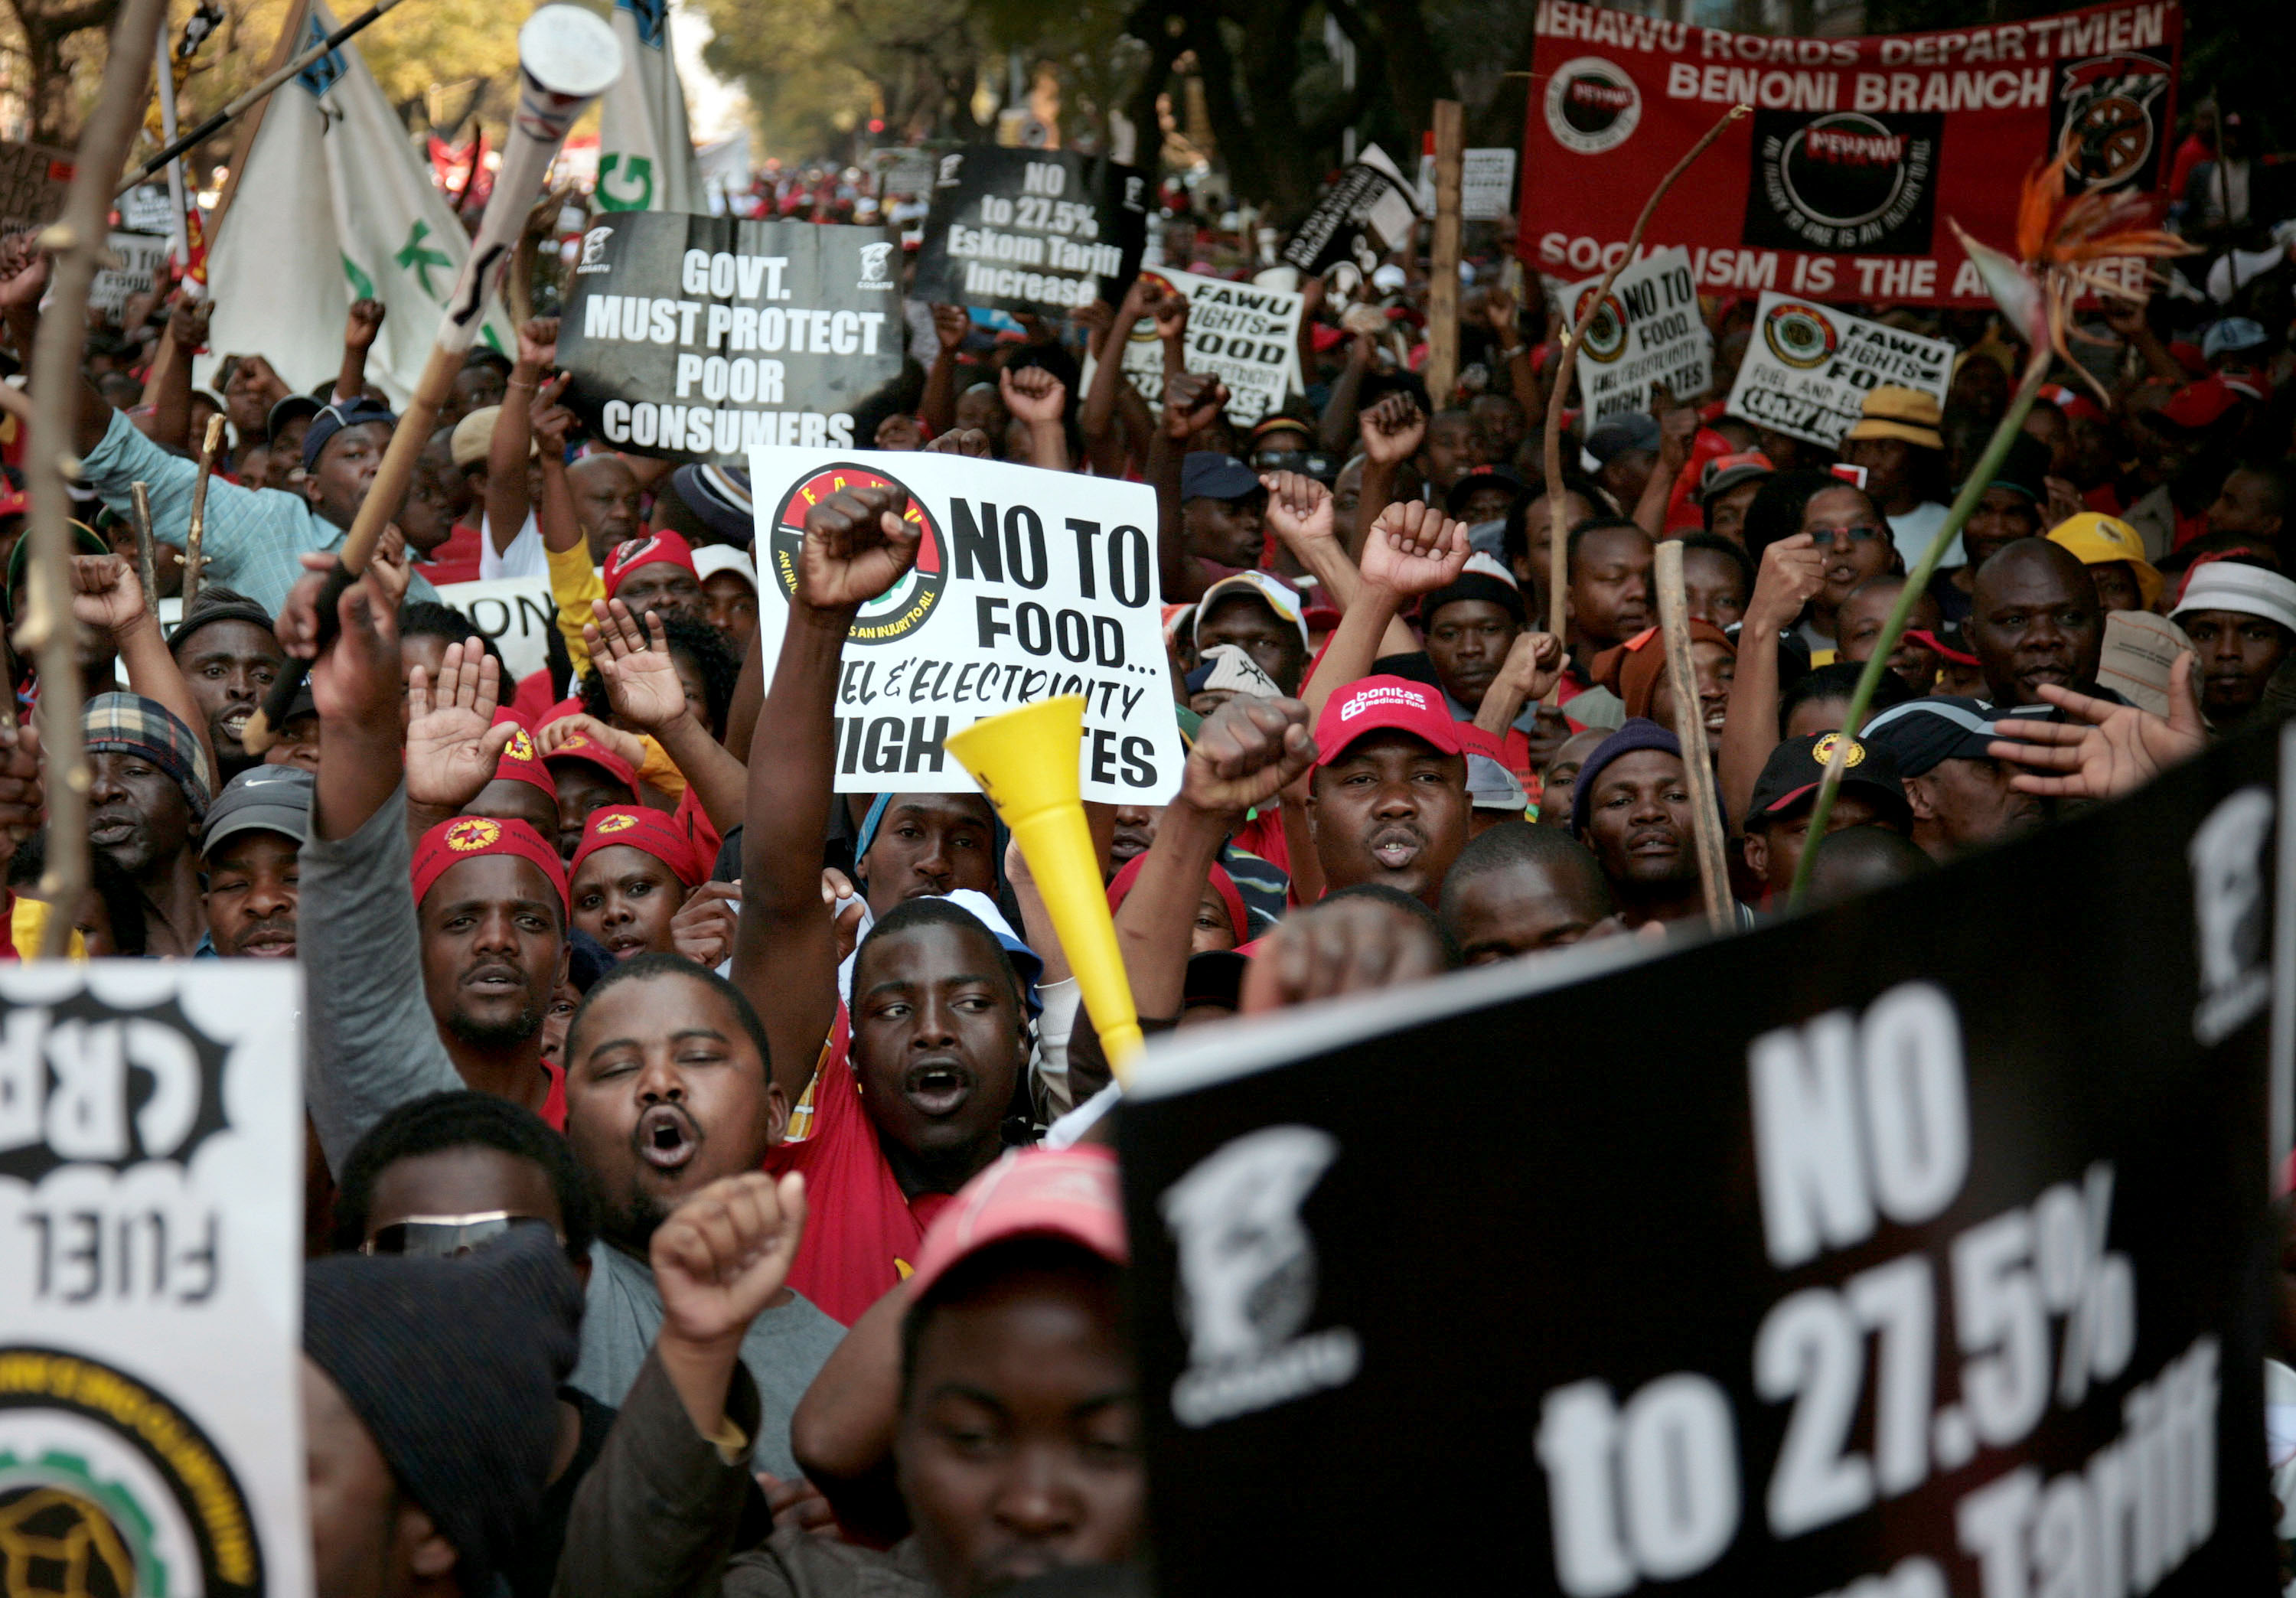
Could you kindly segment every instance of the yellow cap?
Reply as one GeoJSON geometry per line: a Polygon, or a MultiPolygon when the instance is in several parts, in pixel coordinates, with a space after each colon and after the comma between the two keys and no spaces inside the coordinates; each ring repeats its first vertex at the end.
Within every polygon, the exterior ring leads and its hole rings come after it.
{"type": "Polygon", "coordinates": [[[2136,579],[2144,606],[2150,611],[2165,587],[2165,578],[2147,561],[2141,536],[2127,522],[2098,512],[2085,512],[2070,518],[2047,532],[2049,540],[2067,549],[2086,565],[2127,562],[2136,579]]]}

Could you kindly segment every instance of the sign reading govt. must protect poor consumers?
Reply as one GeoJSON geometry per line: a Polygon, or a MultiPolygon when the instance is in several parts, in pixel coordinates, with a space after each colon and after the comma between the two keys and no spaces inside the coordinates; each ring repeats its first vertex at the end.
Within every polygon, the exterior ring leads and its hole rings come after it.
{"type": "Polygon", "coordinates": [[[927,301],[1066,318],[1070,309],[1100,299],[1117,304],[1136,270],[1144,242],[1148,178],[1136,168],[1070,152],[978,146],[940,155],[912,293],[927,301]]]}
{"type": "Polygon", "coordinates": [[[901,264],[895,239],[882,229],[707,217],[664,212],[624,212],[586,234],[562,321],[557,360],[574,378],[564,397],[594,432],[617,449],[672,460],[736,463],[759,447],[844,447],[852,440],[852,412],[865,398],[898,376],[902,356],[901,264]]]}
{"type": "Polygon", "coordinates": [[[300,972],[292,962],[214,961],[161,963],[124,960],[0,965],[0,1592],[100,1598],[105,1594],[247,1598],[310,1591],[298,1388],[304,1145],[300,1089],[300,972]]]}
{"type": "Polygon", "coordinates": [[[1956,347],[1948,341],[1910,333],[1815,302],[1766,291],[1760,297],[1754,330],[1727,400],[1726,413],[1786,435],[1834,447],[1859,418],[1865,394],[1880,386],[1898,386],[1929,392],[1942,403],[1951,381],[1956,347]]]}
{"type": "Polygon", "coordinates": [[[1116,803],[1160,803],[1176,792],[1183,755],[1167,676],[1154,551],[1155,499],[1148,487],[935,453],[845,453],[761,448],[750,457],[760,558],[759,649],[776,659],[808,511],[846,488],[889,485],[907,495],[906,515],[921,535],[914,570],[861,610],[846,638],[836,711],[836,791],[974,791],[973,783],[945,747],[947,736],[986,717],[1064,694],[1086,700],[1080,773],[1083,798],[1116,803]]]}

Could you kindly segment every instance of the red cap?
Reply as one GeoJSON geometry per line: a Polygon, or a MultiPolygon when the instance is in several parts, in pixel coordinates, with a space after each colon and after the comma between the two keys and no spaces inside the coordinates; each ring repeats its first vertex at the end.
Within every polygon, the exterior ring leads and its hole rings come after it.
{"type": "Polygon", "coordinates": [[[612,599],[629,573],[645,563],[666,562],[679,566],[700,580],[690,545],[681,535],[664,529],[623,542],[609,553],[603,568],[603,579],[606,596],[612,599]]]}
{"type": "Polygon", "coordinates": [[[987,1247],[1018,1237],[1042,1236],[1068,1241],[1118,1266],[1128,1264],[1128,1248],[1114,1151],[1103,1146],[1080,1145],[1061,1150],[1030,1149],[1013,1151],[973,1177],[939,1214],[924,1235],[908,1285],[910,1303],[917,1303],[951,1268],[987,1247]]]}
{"type": "Polygon", "coordinates": [[[2064,385],[2046,385],[2039,392],[2039,397],[2054,406],[2070,421],[2087,420],[2103,422],[2106,413],[2095,400],[2064,385]]]}
{"type": "Polygon", "coordinates": [[[2177,427],[2190,430],[2202,430],[2213,426],[2239,403],[2239,397],[2220,378],[2212,376],[2181,388],[2154,415],[2177,427]]]}
{"type": "Polygon", "coordinates": [[[476,816],[458,816],[433,826],[418,840],[414,851],[411,874],[414,897],[418,906],[439,878],[451,867],[465,860],[484,856],[507,856],[528,860],[540,870],[560,897],[562,912],[570,907],[567,873],[554,847],[545,842],[531,825],[522,821],[476,816]]]}
{"type": "Polygon", "coordinates": [[[1376,675],[1356,680],[1328,701],[1316,730],[1319,765],[1329,766],[1353,742],[1375,731],[1398,730],[1419,737],[1446,754],[1457,755],[1463,751],[1458,725],[1449,716],[1439,689],[1396,676],[1376,675]]]}
{"type": "Polygon", "coordinates": [[[607,847],[627,846],[648,853],[668,865],[686,888],[693,887],[701,879],[690,841],[683,831],[664,813],[641,806],[613,806],[601,808],[590,814],[569,868],[570,876],[578,875],[586,857],[607,847]]]}
{"type": "Polygon", "coordinates": [[[15,515],[28,515],[29,512],[29,500],[27,491],[13,485],[0,478],[0,516],[15,515]]]}
{"type": "MultiPolygon", "coordinates": [[[[1248,918],[1243,900],[1230,874],[1217,861],[1210,866],[1209,883],[1221,897],[1236,939],[1242,943],[1248,932],[1248,918]]],[[[1132,858],[1110,881],[1106,893],[1111,914],[1118,910],[1134,889],[1148,855],[1144,851],[1132,858]]]]}
{"type": "Polygon", "coordinates": [[[511,780],[528,783],[540,789],[554,801],[557,796],[556,785],[529,733],[521,725],[514,732],[499,759],[493,780],[511,780]]]}
{"type": "Polygon", "coordinates": [[[544,758],[545,763],[567,759],[582,759],[599,766],[629,787],[635,800],[637,783],[636,772],[625,758],[586,733],[575,733],[562,742],[544,758]]]}

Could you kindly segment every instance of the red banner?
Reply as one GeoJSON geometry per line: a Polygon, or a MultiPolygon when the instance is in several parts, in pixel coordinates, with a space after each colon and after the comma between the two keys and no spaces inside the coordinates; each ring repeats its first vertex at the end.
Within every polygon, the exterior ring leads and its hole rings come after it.
{"type": "Polygon", "coordinates": [[[1649,193],[1680,155],[1734,103],[1753,107],[1673,190],[1647,229],[1644,250],[1685,245],[1702,291],[1750,293],[1768,288],[1812,299],[1944,304],[1988,303],[1976,274],[1945,223],[1949,216],[1984,242],[2012,250],[2020,186],[2032,162],[2070,147],[2071,182],[2093,188],[2159,189],[2168,171],[2182,19],[2175,0],[2131,0],[2053,16],[1952,31],[1849,38],[1793,38],[1739,34],[1559,0],[1541,0],[1524,152],[1520,248],[1526,261],[1555,277],[1585,278],[1615,261],[1649,193]]]}

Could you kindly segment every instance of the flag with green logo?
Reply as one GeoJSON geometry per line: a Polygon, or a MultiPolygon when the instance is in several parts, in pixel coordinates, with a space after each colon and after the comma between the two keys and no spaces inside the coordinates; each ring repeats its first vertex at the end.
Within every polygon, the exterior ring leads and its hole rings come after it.
{"type": "MultiPolygon", "coordinates": [[[[207,356],[194,372],[199,381],[223,355],[260,353],[300,392],[332,378],[340,366],[346,311],[355,298],[375,298],[389,310],[367,365],[367,376],[401,404],[414,386],[433,342],[441,310],[468,251],[468,238],[355,46],[346,43],[274,94],[249,153],[234,199],[210,253],[208,275],[216,304],[207,356]]],[[[514,338],[499,304],[488,314],[480,341],[514,350],[514,338]]],[[[321,0],[311,0],[304,27],[315,45],[338,25],[321,0]]]]}
{"type": "Polygon", "coordinates": [[[610,210],[658,210],[701,214],[705,209],[683,92],[670,46],[668,0],[617,0],[611,21],[626,63],[620,77],[601,101],[600,153],[595,197],[600,209],[610,210]]]}

